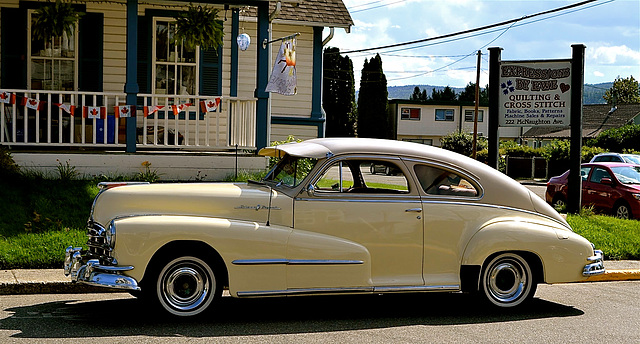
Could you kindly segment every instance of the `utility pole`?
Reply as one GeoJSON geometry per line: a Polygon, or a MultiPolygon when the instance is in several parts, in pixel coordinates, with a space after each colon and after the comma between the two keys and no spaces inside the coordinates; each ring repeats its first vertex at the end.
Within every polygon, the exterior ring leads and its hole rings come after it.
{"type": "Polygon", "coordinates": [[[481,50],[478,50],[477,55],[478,55],[477,60],[477,69],[475,89],[475,105],[474,122],[473,137],[472,154],[472,158],[476,160],[477,142],[478,125],[479,103],[479,86],[480,78],[481,56],[481,50]]]}

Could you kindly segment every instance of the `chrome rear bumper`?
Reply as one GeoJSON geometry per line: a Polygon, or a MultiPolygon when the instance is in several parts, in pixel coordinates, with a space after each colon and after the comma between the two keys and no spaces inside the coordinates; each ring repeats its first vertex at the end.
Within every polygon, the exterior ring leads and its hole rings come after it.
{"type": "Polygon", "coordinates": [[[113,266],[101,265],[97,259],[90,259],[84,262],[81,248],[74,248],[70,246],[65,250],[65,260],[64,271],[66,276],[71,276],[72,281],[94,286],[114,288],[135,291],[140,290],[138,283],[134,278],[122,274],[122,273],[133,269],[133,266],[113,266]]]}
{"type": "Polygon", "coordinates": [[[594,250],[594,256],[587,258],[591,263],[585,265],[583,272],[583,276],[588,276],[586,277],[603,274],[605,270],[603,263],[603,252],[600,250],[594,250]]]}

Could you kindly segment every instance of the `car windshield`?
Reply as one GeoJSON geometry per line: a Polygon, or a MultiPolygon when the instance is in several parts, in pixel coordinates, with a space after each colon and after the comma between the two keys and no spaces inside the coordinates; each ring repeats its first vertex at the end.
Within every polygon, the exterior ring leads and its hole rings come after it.
{"type": "Polygon", "coordinates": [[[624,159],[628,161],[627,162],[635,164],[640,164],[640,157],[636,155],[623,155],[624,159]]]}
{"type": "Polygon", "coordinates": [[[318,159],[308,158],[294,157],[286,154],[283,158],[278,161],[274,167],[263,180],[266,182],[273,182],[279,185],[285,185],[291,187],[298,186],[306,177],[315,165],[318,159]]]}
{"type": "Polygon", "coordinates": [[[622,166],[618,167],[612,167],[611,169],[614,174],[619,181],[623,184],[640,184],[640,166],[622,166]]]}

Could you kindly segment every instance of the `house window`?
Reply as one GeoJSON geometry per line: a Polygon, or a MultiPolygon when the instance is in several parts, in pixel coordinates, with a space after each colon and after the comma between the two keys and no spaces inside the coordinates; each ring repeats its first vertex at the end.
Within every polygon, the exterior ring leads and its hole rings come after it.
{"type": "Polygon", "coordinates": [[[418,108],[402,108],[401,111],[401,120],[420,120],[421,118],[421,110],[418,108]]]}
{"type": "MultiPolygon", "coordinates": [[[[476,110],[465,110],[465,121],[468,122],[472,122],[474,121],[475,111],[476,110]]],[[[483,110],[478,110],[478,122],[483,122],[483,110]]]]}
{"type": "Polygon", "coordinates": [[[28,76],[29,88],[35,90],[49,90],[72,91],[77,90],[77,74],[78,62],[77,58],[78,34],[78,25],[76,25],[74,33],[70,38],[65,32],[62,37],[50,38],[49,40],[39,39],[32,34],[31,26],[35,19],[35,10],[29,10],[28,13],[30,19],[28,29],[30,40],[30,44],[28,44],[28,76]]]}
{"type": "Polygon", "coordinates": [[[154,18],[154,35],[153,39],[154,43],[152,60],[153,62],[153,73],[152,94],[159,94],[197,95],[198,85],[198,80],[199,48],[193,49],[186,48],[181,42],[173,42],[173,37],[176,27],[175,20],[167,18],[154,18]]]}
{"type": "Polygon", "coordinates": [[[436,109],[435,112],[435,120],[438,121],[453,121],[454,119],[454,110],[452,109],[436,109]]]}
{"type": "Polygon", "coordinates": [[[433,145],[433,140],[431,139],[422,139],[413,138],[409,139],[402,139],[402,141],[417,143],[423,144],[426,145],[433,145]]]}

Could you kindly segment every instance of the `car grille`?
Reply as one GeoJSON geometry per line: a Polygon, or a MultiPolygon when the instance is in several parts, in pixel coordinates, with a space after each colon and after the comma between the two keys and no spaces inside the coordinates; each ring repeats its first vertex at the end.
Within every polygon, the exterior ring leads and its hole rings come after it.
{"type": "Polygon", "coordinates": [[[98,223],[89,220],[88,225],[88,239],[87,243],[88,247],[87,255],[89,259],[99,259],[100,264],[104,264],[109,265],[113,263],[113,259],[111,256],[111,248],[106,240],[105,233],[106,232],[104,227],[98,223]]]}

